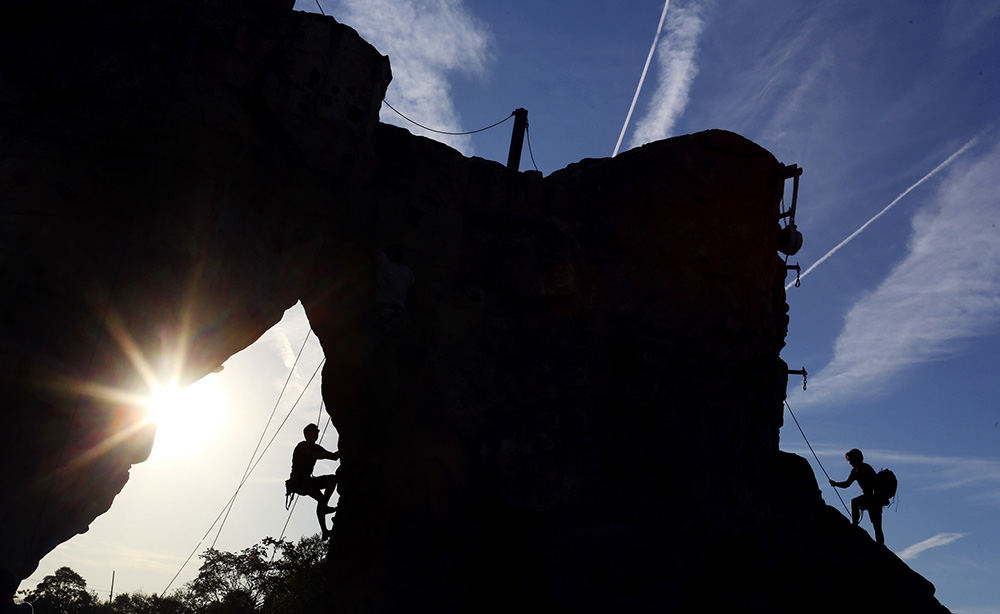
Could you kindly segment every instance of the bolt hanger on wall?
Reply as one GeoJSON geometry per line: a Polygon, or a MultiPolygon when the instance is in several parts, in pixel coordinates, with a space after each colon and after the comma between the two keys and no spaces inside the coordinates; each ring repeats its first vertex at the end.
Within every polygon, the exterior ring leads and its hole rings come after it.
{"type": "Polygon", "coordinates": [[[802,389],[805,391],[807,387],[807,377],[808,373],[804,367],[799,370],[789,370],[786,372],[790,375],[801,375],[803,379],[802,389]]]}
{"type": "Polygon", "coordinates": [[[800,287],[801,283],[801,266],[797,263],[793,265],[785,265],[786,271],[795,270],[796,272],[796,279],[794,283],[795,287],[800,287]]]}

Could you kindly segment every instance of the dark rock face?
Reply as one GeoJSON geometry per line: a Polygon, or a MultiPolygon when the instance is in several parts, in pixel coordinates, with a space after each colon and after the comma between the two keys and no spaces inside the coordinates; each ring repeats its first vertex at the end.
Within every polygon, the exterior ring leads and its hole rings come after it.
{"type": "Polygon", "coordinates": [[[5,451],[0,487],[5,503],[0,524],[0,568],[17,578],[26,576],[46,552],[80,531],[108,507],[127,479],[129,466],[147,456],[153,439],[133,401],[92,394],[102,389],[144,394],[149,389],[140,372],[147,367],[165,382],[183,353],[181,378],[188,382],[207,373],[273,325],[315,280],[309,267],[323,246],[350,235],[355,211],[345,199],[371,169],[379,104],[390,78],[388,61],[350,29],[321,17],[248,2],[12,2],[0,7],[0,129],[4,149],[0,159],[0,199],[3,203],[2,270],[5,291],[0,372],[5,393],[0,449],[5,451]],[[135,365],[133,347],[151,364],[135,365]]]}
{"type": "Polygon", "coordinates": [[[866,610],[942,611],[929,584],[823,504],[807,464],[776,449],[787,371],[779,356],[787,325],[783,264],[775,252],[781,164],[769,153],[733,133],[711,131],[651,144],[609,160],[586,160],[544,178],[508,170],[376,121],[389,63],[350,29],[320,16],[289,12],[288,1],[88,2],[11,3],[0,9],[1,198],[4,205],[2,275],[8,291],[0,334],[5,390],[0,443],[8,455],[0,474],[5,505],[0,531],[0,568],[8,584],[28,575],[42,556],[104,513],[152,442],[134,399],[98,393],[113,389],[141,395],[147,388],[137,354],[163,379],[182,351],[185,382],[201,376],[256,339],[300,299],[327,355],[322,392],[341,437],[341,498],[330,555],[330,611],[688,611],[695,608],[766,612],[866,610]]]}
{"type": "Polygon", "coordinates": [[[458,599],[452,587],[465,587],[468,607],[487,594],[513,608],[528,594],[558,610],[588,605],[603,610],[680,607],[695,597],[679,591],[703,570],[705,547],[759,527],[748,511],[760,509],[775,452],[785,376],[778,355],[784,336],[783,264],[774,249],[780,182],[775,158],[732,133],[710,132],[654,144],[612,160],[584,161],[543,180],[530,174],[513,176],[497,164],[474,160],[465,164],[452,150],[386,126],[378,133],[380,176],[394,178],[379,195],[379,242],[415,273],[404,323],[376,341],[372,402],[352,412],[333,402],[344,458],[336,554],[339,563],[372,578],[388,573],[395,591],[377,598],[392,601],[351,603],[363,609],[393,609],[413,600],[458,599]],[[375,524],[389,542],[373,548],[360,540],[375,524]],[[520,587],[497,596],[495,586],[520,587]]]}

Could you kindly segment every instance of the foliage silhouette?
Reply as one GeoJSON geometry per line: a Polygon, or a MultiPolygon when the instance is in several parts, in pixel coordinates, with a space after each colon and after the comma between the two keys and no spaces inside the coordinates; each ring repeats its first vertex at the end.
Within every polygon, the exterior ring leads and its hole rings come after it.
{"type": "Polygon", "coordinates": [[[86,580],[70,568],[63,565],[51,575],[45,576],[35,589],[27,593],[24,600],[32,605],[35,614],[93,614],[99,611],[99,605],[96,594],[86,590],[86,580]]]}
{"type": "Polygon", "coordinates": [[[327,606],[325,595],[325,560],[328,544],[317,534],[294,542],[265,537],[261,542],[235,553],[210,548],[201,555],[203,562],[196,577],[171,595],[160,596],[138,592],[117,594],[110,603],[100,603],[96,594],[86,590],[86,580],[69,567],[63,567],[43,579],[34,590],[24,592],[24,600],[32,604],[36,614],[277,614],[283,612],[323,611],[327,606]]]}
{"type": "Polygon", "coordinates": [[[204,561],[195,579],[186,584],[180,594],[182,600],[197,614],[231,614],[303,611],[322,606],[323,566],[327,547],[318,534],[302,539],[297,543],[266,537],[259,543],[236,553],[210,549],[200,556],[204,561]],[[280,551],[280,557],[269,555],[269,551],[277,555],[280,551]]]}
{"type": "Polygon", "coordinates": [[[115,596],[108,609],[101,611],[117,614],[193,614],[194,610],[187,604],[176,597],[170,596],[147,595],[141,592],[135,593],[126,593],[115,596]]]}

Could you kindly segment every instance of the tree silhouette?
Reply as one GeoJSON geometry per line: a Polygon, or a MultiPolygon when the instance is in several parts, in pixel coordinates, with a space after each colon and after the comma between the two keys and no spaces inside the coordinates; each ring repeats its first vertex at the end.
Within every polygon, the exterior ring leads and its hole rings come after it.
{"type": "Polygon", "coordinates": [[[327,606],[325,592],[325,557],[328,545],[318,534],[293,542],[266,537],[259,543],[235,553],[210,548],[200,556],[203,561],[197,576],[178,591],[168,596],[149,595],[139,592],[117,594],[109,605],[99,603],[96,594],[86,591],[86,581],[69,567],[63,567],[43,579],[36,589],[27,593],[25,600],[33,605],[35,614],[274,614],[296,612],[324,611],[327,606]]]}
{"type": "Polygon", "coordinates": [[[263,605],[262,612],[277,614],[283,612],[311,612],[324,611],[328,606],[325,590],[326,586],[326,568],[324,564],[328,546],[318,533],[310,537],[303,538],[296,543],[265,538],[264,543],[280,552],[282,556],[274,562],[274,570],[277,580],[263,605]]]}
{"type": "Polygon", "coordinates": [[[183,598],[199,612],[228,613],[256,612],[268,593],[273,589],[276,579],[264,544],[260,543],[235,553],[210,548],[200,556],[203,561],[196,578],[187,583],[183,598]]]}
{"type": "Polygon", "coordinates": [[[271,613],[322,610],[325,606],[322,591],[324,586],[323,567],[327,546],[318,535],[302,539],[297,543],[266,537],[259,543],[236,553],[209,549],[201,556],[203,563],[195,579],[187,583],[180,598],[198,614],[228,614],[271,613]],[[281,555],[276,560],[269,552],[281,555]]]}
{"type": "Polygon", "coordinates": [[[29,592],[24,600],[32,605],[35,614],[95,614],[101,610],[96,595],[86,590],[86,581],[77,573],[69,567],[59,567],[52,575],[45,576],[35,589],[29,592]]]}
{"type": "Polygon", "coordinates": [[[140,592],[135,593],[125,593],[117,595],[112,602],[109,611],[115,614],[192,614],[194,610],[188,604],[173,596],[162,597],[155,595],[147,595],[140,592]]]}

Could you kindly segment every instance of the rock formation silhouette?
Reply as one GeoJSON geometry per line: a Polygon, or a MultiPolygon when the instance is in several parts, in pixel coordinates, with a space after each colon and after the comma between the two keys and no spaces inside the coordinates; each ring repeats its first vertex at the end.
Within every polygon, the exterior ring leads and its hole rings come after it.
{"type": "Polygon", "coordinates": [[[99,0],[88,2],[14,0],[0,5],[0,161],[3,381],[0,555],[5,600],[51,548],[86,529],[124,486],[131,465],[146,459],[154,436],[135,403],[102,391],[145,392],[138,354],[162,377],[182,350],[184,381],[193,382],[251,343],[300,299],[326,354],[322,393],[341,438],[340,501],[329,558],[330,611],[682,611],[725,608],[746,612],[943,611],[930,584],[824,504],[805,460],[777,451],[788,369],[779,356],[787,327],[783,263],[776,253],[782,165],[769,152],[733,133],[715,130],[657,142],[610,159],[581,161],[549,176],[516,172],[378,122],[379,105],[391,76],[387,58],[333,18],[290,11],[292,2],[217,0],[99,0]],[[386,322],[376,303],[380,253],[413,275],[404,302],[386,322]]]}

